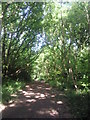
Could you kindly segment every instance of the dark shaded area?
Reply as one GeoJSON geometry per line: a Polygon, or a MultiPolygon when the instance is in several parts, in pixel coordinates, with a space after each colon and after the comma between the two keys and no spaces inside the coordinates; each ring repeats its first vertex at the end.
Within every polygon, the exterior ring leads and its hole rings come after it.
{"type": "Polygon", "coordinates": [[[89,112],[90,114],[90,106],[89,108],[90,104],[90,97],[89,93],[84,92],[86,93],[80,93],[79,91],[75,92],[76,91],[69,91],[69,89],[66,93],[70,104],[69,105],[71,109],[71,114],[72,112],[74,117],[75,116],[77,118],[88,118],[90,116],[89,112]]]}

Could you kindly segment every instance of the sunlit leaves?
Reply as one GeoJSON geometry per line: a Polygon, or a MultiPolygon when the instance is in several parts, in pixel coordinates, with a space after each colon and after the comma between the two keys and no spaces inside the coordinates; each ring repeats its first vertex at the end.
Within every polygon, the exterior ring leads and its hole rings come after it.
{"type": "Polygon", "coordinates": [[[87,72],[88,60],[88,56],[85,51],[85,46],[86,46],[85,42],[87,39],[88,30],[87,23],[86,13],[85,9],[86,3],[75,3],[71,5],[72,4],[65,5],[67,6],[66,9],[64,4],[61,8],[61,5],[58,6],[55,2],[55,4],[50,4],[48,3],[44,5],[45,9],[44,10],[44,18],[42,22],[43,28],[44,26],[45,40],[47,44],[48,45],[43,48],[41,54],[37,60],[37,69],[35,70],[36,67],[34,65],[34,70],[36,74],[37,72],[37,78],[40,78],[41,73],[42,75],[42,76],[46,78],[47,75],[47,80],[52,80],[54,83],[54,78],[57,82],[57,80],[65,82],[63,84],[67,83],[68,84],[70,83],[71,87],[73,82],[74,85],[75,84],[74,82],[79,80],[79,73],[81,73],[81,76],[85,75],[85,79],[87,79],[88,74],[87,76],[88,70],[87,72]],[[42,53],[44,57],[43,62],[42,59],[42,53]],[[69,73],[69,70],[73,71],[71,72],[73,73],[69,73]],[[80,51],[83,51],[83,57],[80,56],[82,56],[82,52],[80,51]],[[82,19],[84,15],[84,19],[82,21],[82,19]],[[85,60],[84,57],[84,56],[86,56],[85,60]],[[41,62],[41,63],[39,62],[40,60],[41,62]],[[81,62],[82,60],[83,62],[83,63],[81,62]]]}
{"type": "Polygon", "coordinates": [[[19,67],[23,65],[24,68],[26,64],[24,60],[25,59],[27,58],[26,62],[29,62],[32,53],[29,51],[32,51],[32,45],[33,47],[35,40],[36,42],[36,35],[38,35],[42,29],[41,23],[43,12],[42,7],[43,3],[27,3],[23,2],[21,3],[13,3],[7,4],[9,3],[3,3],[2,5],[3,17],[2,28],[3,32],[2,30],[3,50],[3,65],[8,66],[9,66],[8,69],[3,67],[3,74],[8,74],[6,73],[11,74],[11,72],[9,73],[9,70],[15,73],[15,69],[19,69],[19,67]],[[15,67],[15,68],[13,67],[14,65],[15,67]],[[6,70],[7,72],[7,73],[5,72],[6,70]]]}

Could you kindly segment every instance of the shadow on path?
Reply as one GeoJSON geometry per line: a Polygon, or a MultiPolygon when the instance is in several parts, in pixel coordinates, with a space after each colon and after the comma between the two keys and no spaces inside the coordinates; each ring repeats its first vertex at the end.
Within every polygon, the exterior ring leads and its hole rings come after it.
{"type": "Polygon", "coordinates": [[[5,118],[71,118],[71,115],[69,111],[69,108],[67,104],[67,100],[64,94],[57,92],[59,91],[54,91],[50,86],[42,81],[43,82],[36,82],[32,84],[27,84],[25,87],[25,89],[19,91],[18,96],[18,98],[11,103],[7,105],[6,104],[6,108],[2,111],[2,117],[5,118]]]}

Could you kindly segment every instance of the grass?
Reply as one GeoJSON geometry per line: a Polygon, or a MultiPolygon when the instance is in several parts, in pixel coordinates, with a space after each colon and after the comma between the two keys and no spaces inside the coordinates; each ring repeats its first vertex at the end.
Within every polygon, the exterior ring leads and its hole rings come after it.
{"type": "Polygon", "coordinates": [[[89,97],[90,99],[89,92],[86,92],[85,90],[81,90],[73,91],[75,90],[70,91],[70,90],[66,92],[67,97],[69,101],[69,104],[71,109],[71,113],[72,113],[74,118],[87,118],[88,117],[88,113],[89,111],[88,112],[89,108],[88,107],[90,103],[89,102],[89,97]]]}
{"type": "Polygon", "coordinates": [[[2,87],[2,103],[4,103],[8,102],[13,99],[13,96],[10,95],[15,94],[21,89],[25,86],[25,82],[24,81],[20,81],[16,80],[17,81],[9,80],[3,84],[2,87]]]}

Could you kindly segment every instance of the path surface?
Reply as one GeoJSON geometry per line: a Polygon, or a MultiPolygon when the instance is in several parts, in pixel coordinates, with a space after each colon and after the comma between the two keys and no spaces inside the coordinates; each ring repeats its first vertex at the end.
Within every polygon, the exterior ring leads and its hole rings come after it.
{"type": "Polygon", "coordinates": [[[26,85],[25,88],[18,93],[18,98],[11,103],[9,103],[3,111],[2,113],[2,117],[5,118],[71,118],[71,116],[68,105],[67,99],[64,94],[54,90],[47,84],[43,82],[34,82],[36,83],[28,84],[26,85]]]}

